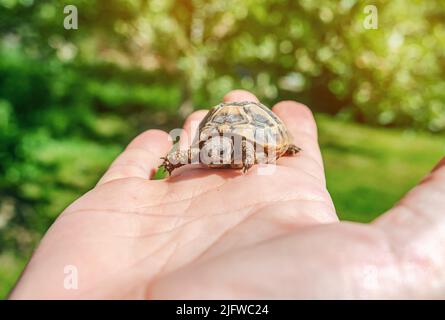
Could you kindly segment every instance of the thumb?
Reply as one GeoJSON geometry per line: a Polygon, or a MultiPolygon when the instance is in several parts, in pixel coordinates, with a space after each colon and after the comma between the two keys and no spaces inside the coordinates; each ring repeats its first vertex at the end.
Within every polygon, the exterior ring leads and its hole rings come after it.
{"type": "Polygon", "coordinates": [[[382,216],[372,223],[384,232],[393,251],[403,277],[407,285],[421,295],[431,293],[443,294],[445,287],[445,170],[445,158],[443,158],[430,173],[395,206],[382,216]]]}

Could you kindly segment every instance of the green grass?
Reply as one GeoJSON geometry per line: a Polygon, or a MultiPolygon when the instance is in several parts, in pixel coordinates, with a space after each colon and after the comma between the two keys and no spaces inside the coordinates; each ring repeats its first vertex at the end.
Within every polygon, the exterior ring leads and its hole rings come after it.
{"type": "MultiPolygon", "coordinates": [[[[337,209],[338,214],[342,220],[369,222],[388,209],[396,202],[424,176],[445,153],[445,140],[443,136],[437,136],[426,133],[416,133],[393,129],[372,128],[361,125],[344,122],[324,115],[318,115],[317,120],[319,127],[319,138],[324,159],[328,187],[337,209]]],[[[17,279],[26,262],[24,258],[17,258],[21,255],[10,252],[0,254],[0,298],[5,298],[17,279]]]]}
{"type": "Polygon", "coordinates": [[[339,219],[364,222],[370,221],[390,208],[427,173],[445,154],[445,140],[443,136],[421,133],[408,132],[397,129],[391,129],[373,128],[345,122],[320,115],[317,119],[319,130],[319,138],[325,165],[328,189],[336,207],[339,219]]]}
{"type": "Polygon", "coordinates": [[[13,252],[4,252],[0,254],[0,299],[5,299],[14,285],[26,263],[26,259],[22,258],[18,258],[13,252]]]}

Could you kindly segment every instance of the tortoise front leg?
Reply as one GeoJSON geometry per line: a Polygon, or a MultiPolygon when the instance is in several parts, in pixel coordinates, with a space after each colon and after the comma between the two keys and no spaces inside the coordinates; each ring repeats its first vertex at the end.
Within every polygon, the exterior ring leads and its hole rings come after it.
{"type": "Polygon", "coordinates": [[[290,144],[288,148],[284,154],[284,156],[293,156],[302,150],[302,149],[293,144],[290,144]]]}
{"type": "Polygon", "coordinates": [[[174,170],[187,164],[193,163],[192,162],[193,156],[195,153],[192,148],[190,148],[186,150],[175,150],[168,153],[166,157],[160,158],[164,160],[161,166],[163,166],[170,176],[173,171],[174,170]]]}

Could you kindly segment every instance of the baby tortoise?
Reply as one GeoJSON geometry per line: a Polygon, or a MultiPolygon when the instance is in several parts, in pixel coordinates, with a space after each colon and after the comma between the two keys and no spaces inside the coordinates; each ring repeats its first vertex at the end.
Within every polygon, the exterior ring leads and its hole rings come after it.
{"type": "Polygon", "coordinates": [[[201,122],[195,139],[188,150],[173,150],[165,157],[162,166],[171,174],[173,170],[187,164],[200,163],[212,168],[230,168],[241,169],[245,172],[256,163],[272,163],[282,156],[291,156],[297,154],[301,149],[292,143],[291,135],[281,120],[268,108],[260,103],[254,102],[231,102],[220,104],[211,109],[201,122]]]}

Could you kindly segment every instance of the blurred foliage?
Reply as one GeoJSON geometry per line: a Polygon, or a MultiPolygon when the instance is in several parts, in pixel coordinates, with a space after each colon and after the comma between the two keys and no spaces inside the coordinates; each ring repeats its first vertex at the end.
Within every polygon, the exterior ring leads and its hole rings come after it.
{"type": "MultiPolygon", "coordinates": [[[[184,117],[194,109],[207,108],[219,102],[224,93],[234,88],[252,90],[261,100],[270,105],[279,100],[292,99],[304,102],[316,111],[335,115],[338,119],[359,121],[374,125],[411,128],[439,133],[445,131],[445,24],[445,5],[440,1],[403,0],[341,1],[228,0],[72,0],[68,3],[78,6],[79,30],[65,30],[63,8],[67,3],[56,0],[0,0],[0,252],[12,252],[0,256],[5,265],[21,265],[35,243],[53,220],[72,200],[93,186],[106,167],[132,137],[146,128],[170,129],[180,125],[184,117]],[[366,15],[363,10],[368,3],[378,6],[379,20],[378,30],[367,30],[362,26],[366,15]]],[[[443,151],[439,138],[426,134],[400,139],[401,131],[390,133],[321,118],[322,128],[321,137],[327,163],[329,188],[343,218],[367,221],[385,209],[415,182],[443,151]],[[388,174],[395,174],[396,178],[387,181],[388,174]],[[364,172],[373,172],[372,176],[363,177],[364,172]],[[355,179],[361,175],[360,188],[355,179]]],[[[16,274],[11,266],[9,274],[16,274]]]]}

